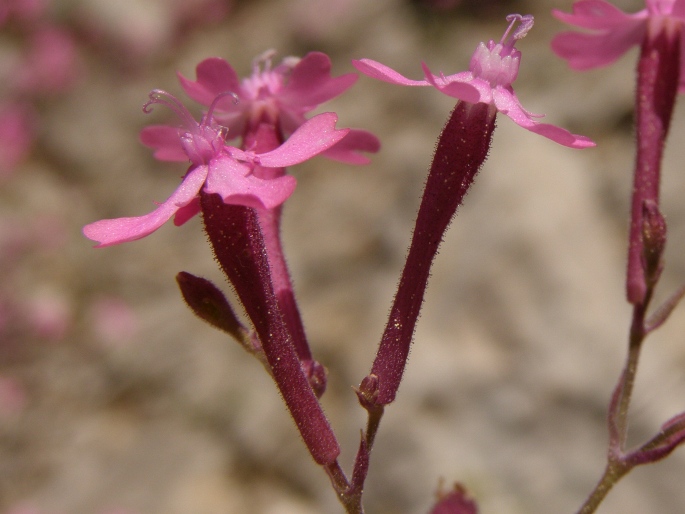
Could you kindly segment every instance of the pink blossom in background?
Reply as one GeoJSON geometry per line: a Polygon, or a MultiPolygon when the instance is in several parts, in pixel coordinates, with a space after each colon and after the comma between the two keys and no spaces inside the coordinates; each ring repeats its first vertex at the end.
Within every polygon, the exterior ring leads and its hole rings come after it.
{"type": "Polygon", "coordinates": [[[647,298],[648,282],[644,260],[644,225],[643,212],[647,205],[655,205],[658,211],[661,177],[660,172],[664,148],[678,92],[685,92],[685,39],[682,34],[685,23],[685,0],[646,0],[646,8],[634,14],[626,14],[605,0],[582,0],[574,3],[572,14],[553,10],[554,16],[564,22],[585,30],[585,32],[566,31],[556,36],[552,42],[552,48],[557,55],[567,60],[572,69],[583,70],[611,64],[633,46],[640,46],[640,56],[638,61],[635,120],[637,147],[631,206],[626,290],[629,303],[640,304],[647,298]]]}
{"type": "Polygon", "coordinates": [[[7,177],[16,169],[27,156],[30,150],[34,136],[35,115],[32,108],[27,103],[8,103],[0,106],[0,179],[7,177]]]}
{"type": "Polygon", "coordinates": [[[422,63],[425,80],[415,80],[409,79],[381,63],[368,59],[354,60],[353,64],[361,72],[373,78],[394,84],[405,86],[431,86],[446,95],[470,103],[484,103],[489,104],[523,128],[548,138],[562,145],[574,148],[584,148],[596,145],[585,136],[572,134],[563,128],[549,124],[540,123],[536,120],[544,115],[532,114],[523,108],[511,85],[518,75],[521,54],[514,46],[516,41],[524,37],[533,26],[533,16],[510,15],[506,18],[511,24],[499,42],[480,43],[472,57],[468,71],[446,76],[442,74],[436,76],[422,63]],[[521,24],[513,31],[514,26],[517,21],[521,24]]]}
{"type": "MultiPolygon", "coordinates": [[[[228,128],[228,138],[245,137],[246,133],[253,133],[261,123],[273,124],[281,133],[281,137],[286,138],[306,121],[305,114],[313,110],[323,103],[343,93],[355,83],[358,77],[354,74],[347,74],[336,77],[331,76],[331,62],[328,56],[320,52],[310,52],[302,58],[286,57],[279,65],[272,66],[273,51],[269,51],[254,59],[252,75],[241,80],[231,65],[222,58],[212,58],[202,61],[196,68],[197,81],[192,81],[179,74],[179,79],[188,96],[203,105],[208,106],[214,102],[218,95],[231,92],[237,95],[237,102],[228,96],[216,103],[215,114],[217,121],[228,128]]],[[[322,154],[333,159],[352,164],[366,164],[370,160],[359,152],[377,152],[380,146],[378,139],[367,131],[351,129],[348,137],[322,154]]]]}
{"type": "Polygon", "coordinates": [[[233,5],[233,0],[172,0],[172,6],[170,9],[173,13],[176,36],[180,37],[189,29],[202,27],[206,25],[217,24],[229,15],[233,5]]]}
{"type": "Polygon", "coordinates": [[[292,176],[286,175],[271,177],[260,176],[260,168],[282,168],[303,162],[331,147],[346,136],[350,129],[336,129],[337,116],[333,113],[326,113],[315,116],[298,128],[284,144],[272,151],[258,154],[225,145],[226,128],[217,124],[214,117],[214,105],[227,95],[219,92],[208,112],[198,123],[178,99],[163,91],[156,90],[151,93],[145,110],[154,104],[162,104],[172,109],[184,123],[183,129],[176,129],[177,140],[167,139],[158,151],[170,151],[166,145],[172,145],[175,150],[182,149],[191,165],[178,189],[154,211],[144,216],[103,220],[85,226],[83,230],[86,237],[98,242],[100,247],[136,240],[148,235],[156,230],[173,216],[179,213],[176,224],[181,224],[199,211],[198,196],[201,189],[210,194],[219,194],[225,203],[272,209],[282,204],[293,192],[296,182],[292,176]]]}
{"type": "Polygon", "coordinates": [[[26,255],[43,254],[60,249],[66,241],[66,233],[64,227],[56,216],[37,217],[33,219],[11,219],[7,218],[0,220],[0,335],[8,338],[22,340],[32,340],[36,338],[53,341],[59,341],[65,337],[72,324],[72,311],[69,299],[58,291],[47,287],[32,292],[18,285],[15,276],[22,272],[22,260],[26,255]]]}
{"type": "Polygon", "coordinates": [[[0,93],[2,100],[0,107],[0,178],[13,172],[29,154],[39,127],[36,104],[47,96],[63,93],[72,87],[77,77],[78,59],[76,44],[70,31],[51,18],[48,2],[39,0],[0,0],[0,26],[5,24],[11,27],[12,39],[0,41],[0,49],[4,57],[0,67],[0,93]]]}
{"type": "Polygon", "coordinates": [[[13,73],[11,85],[15,91],[23,96],[30,95],[40,95],[61,93],[70,88],[76,80],[78,63],[76,45],[70,33],[60,27],[47,25],[30,34],[28,41],[28,47],[24,56],[13,73]]]}
{"type": "MultiPolygon", "coordinates": [[[[587,30],[587,32],[566,31],[556,36],[551,43],[553,51],[568,62],[571,68],[581,70],[604,66],[614,62],[633,46],[640,45],[650,30],[654,33],[664,29],[670,23],[683,24],[685,20],[685,0],[645,0],[646,8],[632,14],[627,14],[605,0],[581,0],[573,4],[572,13],[566,13],[556,9],[552,11],[556,18],[570,25],[587,30]]],[[[681,39],[681,57],[680,91],[685,89],[685,39],[681,39]]]]}
{"type": "Polygon", "coordinates": [[[114,297],[105,297],[94,300],[91,304],[90,309],[90,316],[93,330],[97,338],[105,344],[111,346],[123,344],[130,341],[135,337],[139,330],[139,320],[137,314],[124,300],[114,297]]]}
{"type": "Polygon", "coordinates": [[[5,332],[7,331],[12,314],[9,306],[2,300],[4,300],[0,295],[0,342],[5,336],[5,332]]]}
{"type": "Polygon", "coordinates": [[[0,375],[0,418],[5,417],[13,416],[20,413],[25,407],[27,398],[25,389],[20,382],[13,378],[7,377],[0,375]]]}
{"type": "Polygon", "coordinates": [[[63,222],[55,215],[44,215],[30,219],[8,218],[0,219],[0,273],[5,272],[20,264],[19,259],[26,253],[32,251],[48,252],[60,249],[67,242],[67,234],[63,222]]]}
{"type": "Polygon", "coordinates": [[[50,0],[0,0],[0,26],[11,21],[16,21],[20,23],[25,23],[33,21],[45,15],[50,0]]]}
{"type": "Polygon", "coordinates": [[[23,310],[28,328],[37,336],[48,341],[58,341],[63,339],[71,326],[72,312],[70,302],[64,296],[52,291],[45,291],[36,295],[25,304],[23,310]]]}

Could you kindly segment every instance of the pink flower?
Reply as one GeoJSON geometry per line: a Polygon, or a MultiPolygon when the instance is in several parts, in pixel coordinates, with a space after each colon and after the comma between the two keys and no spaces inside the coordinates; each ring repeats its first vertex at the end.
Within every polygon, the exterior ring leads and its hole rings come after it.
{"type": "Polygon", "coordinates": [[[34,114],[32,109],[28,104],[0,104],[0,179],[10,175],[19,165],[28,154],[34,139],[34,114]]]}
{"type": "Polygon", "coordinates": [[[51,94],[64,92],[72,86],[78,75],[78,61],[76,43],[68,31],[49,25],[36,30],[31,34],[26,54],[11,77],[11,84],[19,91],[24,94],[51,94]]]}
{"type": "Polygon", "coordinates": [[[126,302],[119,298],[113,297],[103,297],[92,302],[90,307],[93,329],[99,340],[105,345],[113,347],[132,340],[139,331],[139,321],[135,312],[126,302]]]}
{"type": "MultiPolygon", "coordinates": [[[[556,10],[551,11],[556,18],[566,23],[590,31],[586,33],[565,32],[556,36],[552,42],[552,48],[555,53],[568,61],[571,68],[581,70],[608,65],[615,61],[634,45],[640,45],[648,34],[659,32],[674,24],[682,25],[685,20],[685,0],[646,0],[646,8],[634,14],[627,14],[605,0],[582,0],[574,3],[572,14],[556,10]]],[[[681,58],[680,91],[685,90],[685,65],[685,39],[681,39],[681,58]]]]}
{"type": "MultiPolygon", "coordinates": [[[[201,104],[209,106],[219,94],[229,91],[237,95],[238,101],[234,102],[229,98],[218,101],[215,110],[215,118],[228,128],[230,139],[254,132],[261,123],[271,124],[278,129],[282,138],[286,138],[306,121],[305,114],[347,90],[358,78],[353,73],[331,78],[331,61],[325,54],[313,51],[302,58],[288,57],[273,68],[271,62],[274,52],[269,50],[254,60],[252,75],[241,80],[229,63],[220,58],[210,58],[203,61],[196,67],[197,81],[192,81],[179,74],[179,80],[189,96],[201,104]]],[[[365,164],[369,159],[358,152],[376,152],[380,146],[377,138],[368,132],[360,130],[351,130],[349,135],[338,145],[323,153],[327,157],[353,164],[365,164]]]]}
{"type": "Polygon", "coordinates": [[[30,23],[35,21],[44,16],[48,8],[48,0],[0,0],[0,26],[13,19],[25,23],[30,23]]]}
{"type": "Polygon", "coordinates": [[[54,341],[60,341],[66,336],[72,324],[72,310],[67,299],[63,296],[57,293],[47,291],[39,294],[30,300],[24,307],[24,316],[28,325],[34,334],[43,339],[54,341]]]}
{"type": "Polygon", "coordinates": [[[23,410],[27,402],[27,395],[25,389],[20,382],[13,378],[0,375],[0,419],[6,417],[17,414],[23,410]]]}
{"type": "Polygon", "coordinates": [[[354,66],[363,73],[373,78],[394,84],[406,86],[432,86],[448,96],[470,103],[483,103],[492,105],[496,110],[509,117],[517,124],[527,130],[539,134],[565,146],[576,148],[584,148],[596,145],[586,137],[573,134],[562,128],[549,124],[540,123],[534,119],[543,116],[530,113],[523,108],[511,85],[518,75],[521,54],[514,46],[516,41],[524,37],[533,25],[533,17],[529,15],[523,16],[514,14],[506,17],[510,25],[498,44],[491,40],[486,44],[480,43],[472,57],[468,71],[447,76],[443,75],[436,76],[422,63],[425,80],[411,80],[382,64],[369,59],[353,61],[354,66]],[[520,23],[519,27],[512,31],[516,21],[520,23]]]}
{"type": "Polygon", "coordinates": [[[329,148],[345,137],[349,129],[334,129],[338,117],[333,113],[323,113],[309,120],[296,130],[286,142],[274,150],[260,154],[225,145],[227,129],[217,124],[214,118],[215,105],[225,97],[226,93],[219,94],[211,104],[209,110],[199,124],[179,100],[164,91],[154,90],[144,108],[147,113],[151,105],[160,103],[170,108],[183,120],[184,129],[176,132],[180,145],[191,165],[181,184],[168,199],[152,212],[143,216],[103,220],[84,226],[83,233],[89,238],[98,242],[100,247],[136,240],[148,235],[156,230],[173,216],[177,215],[176,224],[181,224],[199,211],[197,198],[201,189],[210,194],[219,194],[225,203],[272,209],[284,202],[293,192],[296,182],[292,176],[261,177],[256,174],[257,168],[281,168],[303,162],[329,148]]]}

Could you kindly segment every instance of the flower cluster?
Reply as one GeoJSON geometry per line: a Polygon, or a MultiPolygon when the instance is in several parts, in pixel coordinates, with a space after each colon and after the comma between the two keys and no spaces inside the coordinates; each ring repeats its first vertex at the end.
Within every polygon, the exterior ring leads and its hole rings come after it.
{"type": "MultiPolygon", "coordinates": [[[[379,139],[364,130],[336,128],[337,115],[330,112],[308,117],[310,112],[349,89],[358,77],[353,74],[331,77],[331,61],[324,53],[312,52],[301,58],[288,57],[274,67],[272,50],[255,59],[251,76],[241,79],[229,63],[221,58],[206,59],[197,66],[195,80],[178,75],[186,94],[205,108],[198,120],[175,95],[154,89],[142,109],[148,113],[154,105],[163,105],[175,114],[181,125],[153,125],[142,130],[141,140],[159,160],[189,163],[178,189],[147,215],[96,221],[84,227],[83,233],[102,247],[137,240],[152,233],[172,218],[177,226],[199,213],[217,262],[236,293],[251,326],[243,323],[219,288],[207,280],[183,271],[176,276],[185,303],[202,319],[233,337],[262,363],[274,381],[313,460],[325,470],[347,514],[363,514],[362,497],[374,442],[385,407],[395,400],[405,370],[432,265],[447,230],[488,155],[499,112],[522,128],[573,150],[595,147],[593,140],[540,120],[543,115],[530,113],[522,105],[512,86],[519,74],[521,55],[515,44],[533,28],[533,15],[511,14],[501,39],[480,43],[472,55],[468,70],[450,75],[435,74],[422,62],[424,79],[413,80],[372,59],[354,60],[353,65],[366,76],[396,85],[431,87],[457,101],[437,139],[405,263],[374,361],[355,392],[368,416],[349,479],[337,461],[342,450],[320,402],[327,385],[327,369],[314,359],[306,337],[280,240],[281,205],[292,195],[297,182],[285,169],[319,155],[355,165],[370,162],[365,153],[379,150],[379,139]]],[[[627,414],[640,347],[647,334],[662,324],[685,293],[685,286],[648,318],[646,312],[662,268],[667,225],[658,203],[661,157],[678,89],[683,89],[685,0],[648,0],[645,9],[629,16],[603,0],[576,1],[571,15],[555,10],[555,17],[591,32],[561,34],[553,41],[553,49],[578,70],[611,63],[632,45],[640,44],[636,114],[637,151],[627,279],[628,298],[634,308],[628,360],[609,407],[609,457],[605,477],[580,512],[591,514],[612,485],[634,466],[662,458],[685,441],[685,413],[669,419],[658,434],[635,451],[626,451],[627,414]]],[[[432,514],[476,514],[477,506],[460,485],[439,497],[432,514]]]]}

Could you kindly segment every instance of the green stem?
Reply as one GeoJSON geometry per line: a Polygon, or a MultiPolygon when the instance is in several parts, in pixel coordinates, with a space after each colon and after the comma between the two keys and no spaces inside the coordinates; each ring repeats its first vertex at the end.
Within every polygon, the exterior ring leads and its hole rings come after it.
{"type": "Polygon", "coordinates": [[[646,307],[651,295],[651,288],[647,293],[644,304],[635,305],[633,309],[633,318],[630,332],[628,352],[626,363],[619,382],[620,394],[615,411],[609,412],[609,423],[613,422],[617,431],[618,441],[611,441],[613,451],[623,453],[627,441],[628,413],[636,376],[640,354],[645,335],[644,322],[646,307]]]}
{"type": "Polygon", "coordinates": [[[593,514],[613,487],[631,468],[618,461],[609,461],[603,475],[591,494],[577,512],[577,514],[593,514]]]}

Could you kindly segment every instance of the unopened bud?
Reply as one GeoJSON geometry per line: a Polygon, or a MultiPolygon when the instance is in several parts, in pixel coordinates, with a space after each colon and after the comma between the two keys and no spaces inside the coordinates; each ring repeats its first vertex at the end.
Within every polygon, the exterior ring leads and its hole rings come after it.
{"type": "Polygon", "coordinates": [[[362,380],[358,388],[354,389],[357,395],[361,406],[368,411],[373,411],[384,408],[383,406],[377,402],[380,390],[379,377],[374,374],[370,374],[362,380]]]}
{"type": "Polygon", "coordinates": [[[306,360],[301,362],[302,368],[317,398],[321,398],[325,391],[327,386],[327,372],[326,367],[314,360],[306,360]]]}
{"type": "Polygon", "coordinates": [[[476,504],[468,495],[464,488],[459,484],[455,484],[452,490],[447,493],[442,492],[438,492],[438,501],[430,512],[430,514],[478,514],[478,508],[476,504]]]}
{"type": "Polygon", "coordinates": [[[646,200],[643,202],[642,215],[642,256],[645,278],[648,284],[654,285],[659,277],[663,267],[663,257],[667,236],[667,229],[665,220],[657,204],[654,200],[646,200]]]}

